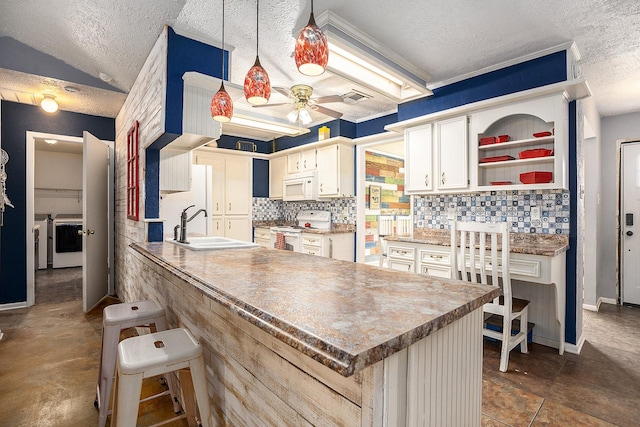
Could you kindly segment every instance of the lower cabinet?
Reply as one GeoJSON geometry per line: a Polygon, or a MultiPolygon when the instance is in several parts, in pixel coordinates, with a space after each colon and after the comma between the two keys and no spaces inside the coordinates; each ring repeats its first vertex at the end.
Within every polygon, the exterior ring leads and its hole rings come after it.
{"type": "Polygon", "coordinates": [[[309,233],[302,233],[302,253],[327,257],[340,260],[350,261],[354,261],[354,233],[321,234],[309,233]]]}
{"type": "Polygon", "coordinates": [[[258,228],[254,228],[254,243],[258,243],[261,247],[270,248],[270,229],[268,228],[256,227],[258,228]]]}
{"type": "Polygon", "coordinates": [[[217,236],[221,236],[243,241],[250,241],[251,237],[251,227],[252,229],[251,221],[249,216],[214,216],[212,219],[212,235],[217,236]]]}

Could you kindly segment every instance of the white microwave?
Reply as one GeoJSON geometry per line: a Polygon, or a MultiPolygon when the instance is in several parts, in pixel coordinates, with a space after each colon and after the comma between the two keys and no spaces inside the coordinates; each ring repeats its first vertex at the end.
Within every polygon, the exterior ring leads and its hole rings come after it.
{"type": "Polygon", "coordinates": [[[295,174],[285,176],[283,183],[283,201],[297,201],[318,200],[317,171],[314,171],[295,174]]]}

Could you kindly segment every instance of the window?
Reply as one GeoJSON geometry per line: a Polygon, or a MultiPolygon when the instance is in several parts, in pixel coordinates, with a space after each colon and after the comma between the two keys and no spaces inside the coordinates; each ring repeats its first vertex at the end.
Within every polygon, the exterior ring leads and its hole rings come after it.
{"type": "Polygon", "coordinates": [[[138,177],[139,165],[139,148],[138,125],[138,121],[135,121],[127,135],[127,218],[135,221],[139,221],[139,181],[138,177]]]}

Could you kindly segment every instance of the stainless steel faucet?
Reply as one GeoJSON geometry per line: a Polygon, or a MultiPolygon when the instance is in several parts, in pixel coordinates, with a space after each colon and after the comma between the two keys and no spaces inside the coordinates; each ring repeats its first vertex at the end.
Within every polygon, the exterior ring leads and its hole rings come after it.
{"type": "Polygon", "coordinates": [[[208,217],[207,211],[204,209],[200,209],[187,219],[187,210],[196,205],[190,205],[182,211],[181,216],[180,225],[176,225],[174,228],[174,240],[175,240],[181,243],[189,243],[186,238],[187,234],[187,223],[194,219],[196,216],[202,212],[204,213],[204,217],[208,217]],[[180,234],[178,239],[178,229],[180,230],[180,234]]]}

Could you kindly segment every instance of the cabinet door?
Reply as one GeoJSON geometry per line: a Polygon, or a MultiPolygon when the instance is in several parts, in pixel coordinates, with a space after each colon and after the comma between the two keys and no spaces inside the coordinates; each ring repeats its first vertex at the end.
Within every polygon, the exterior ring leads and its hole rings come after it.
{"type": "Polygon", "coordinates": [[[437,186],[439,190],[468,188],[468,144],[467,117],[464,116],[436,123],[436,130],[437,144],[436,149],[438,161],[438,167],[437,186]]]}
{"type": "Polygon", "coordinates": [[[218,236],[222,237],[225,235],[224,232],[224,218],[221,216],[213,216],[212,218],[211,216],[211,221],[210,234],[214,236],[218,236]]]}
{"type": "Polygon", "coordinates": [[[192,157],[190,151],[165,149],[160,150],[160,168],[159,187],[160,191],[174,192],[183,191],[190,191],[191,187],[191,178],[192,157]]]}
{"type": "Polygon", "coordinates": [[[317,153],[315,148],[311,150],[307,150],[300,153],[300,167],[301,171],[315,170],[317,166],[317,153]]]}
{"type": "Polygon", "coordinates": [[[252,159],[243,157],[230,157],[225,159],[225,178],[224,182],[225,188],[225,196],[224,215],[247,215],[250,211],[251,185],[251,171],[252,159]]]}
{"type": "Polygon", "coordinates": [[[321,197],[325,196],[339,195],[339,168],[338,155],[339,145],[330,145],[317,149],[318,179],[318,195],[321,197]]]}
{"type": "Polygon", "coordinates": [[[225,161],[221,158],[216,158],[212,159],[208,159],[207,164],[212,164],[212,211],[211,216],[220,215],[224,214],[224,195],[225,187],[224,183],[225,179],[225,161]]]}
{"type": "Polygon", "coordinates": [[[432,190],[434,188],[433,183],[433,175],[432,124],[427,125],[405,130],[405,150],[406,154],[405,161],[405,192],[410,193],[418,193],[432,190]]]}
{"type": "Polygon", "coordinates": [[[272,199],[283,199],[283,181],[286,170],[287,160],[286,156],[274,158],[269,160],[269,197],[272,199]]]}
{"type": "Polygon", "coordinates": [[[245,216],[237,217],[226,216],[224,219],[224,236],[230,238],[243,241],[251,241],[251,229],[252,231],[251,223],[249,217],[245,216]]]}
{"type": "Polygon", "coordinates": [[[295,152],[297,153],[288,154],[287,157],[287,172],[288,174],[292,174],[297,173],[302,171],[300,163],[300,158],[301,156],[299,152],[295,152]]]}

